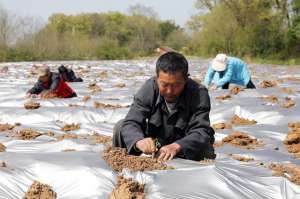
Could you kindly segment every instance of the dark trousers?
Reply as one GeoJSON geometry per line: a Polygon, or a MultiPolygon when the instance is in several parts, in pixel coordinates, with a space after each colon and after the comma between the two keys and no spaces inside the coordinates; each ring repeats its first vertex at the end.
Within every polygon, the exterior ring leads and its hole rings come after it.
{"type": "MultiPolygon", "coordinates": [[[[256,88],[251,79],[250,80],[246,86],[247,89],[255,89],[256,88]]],[[[229,84],[229,82],[225,84],[222,86],[222,89],[228,89],[229,87],[230,82],[229,84]]]]}
{"type": "MultiPolygon", "coordinates": [[[[115,147],[126,148],[126,144],[124,142],[121,132],[121,128],[124,120],[122,119],[116,123],[113,129],[113,136],[112,141],[113,147],[115,147]]],[[[202,150],[196,158],[197,161],[205,159],[215,159],[216,155],[212,144],[209,144],[209,145],[206,149],[202,150]]],[[[177,157],[185,159],[187,159],[183,153],[181,152],[180,152],[175,156],[177,157]]],[[[133,152],[133,155],[138,155],[141,153],[137,153],[133,152]]]]}

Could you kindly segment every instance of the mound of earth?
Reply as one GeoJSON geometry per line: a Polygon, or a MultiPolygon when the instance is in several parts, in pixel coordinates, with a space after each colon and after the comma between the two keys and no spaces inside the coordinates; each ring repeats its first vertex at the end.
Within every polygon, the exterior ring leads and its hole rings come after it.
{"type": "Polygon", "coordinates": [[[38,109],[40,107],[40,103],[35,102],[31,101],[26,102],[24,104],[24,108],[27,109],[38,109]]]}
{"type": "Polygon", "coordinates": [[[228,100],[232,98],[231,95],[220,95],[222,96],[217,96],[216,99],[219,100],[228,100]]]}
{"type": "Polygon", "coordinates": [[[126,87],[126,84],[124,83],[116,83],[118,84],[114,84],[113,87],[116,87],[121,88],[126,87]]]}
{"type": "Polygon", "coordinates": [[[41,133],[40,133],[31,129],[24,129],[20,130],[16,132],[13,133],[13,137],[16,137],[23,140],[29,140],[34,139],[39,136],[43,134],[41,133]]]}
{"type": "Polygon", "coordinates": [[[12,130],[15,126],[16,125],[12,125],[5,123],[7,124],[0,124],[0,132],[3,131],[12,130]]]}
{"type": "Polygon", "coordinates": [[[282,90],[281,91],[287,94],[293,94],[294,90],[293,92],[293,89],[285,87],[280,89],[282,90]]]}
{"type": "Polygon", "coordinates": [[[231,157],[236,160],[244,162],[254,161],[254,158],[252,158],[240,155],[236,154],[230,154],[231,157]]]}
{"type": "Polygon", "coordinates": [[[236,86],[232,88],[231,87],[230,92],[231,94],[236,95],[240,92],[244,90],[243,88],[236,86]]]}
{"type": "Polygon", "coordinates": [[[289,98],[285,98],[285,101],[280,104],[281,107],[285,108],[289,108],[295,106],[296,102],[295,104],[295,101],[289,98]]]}
{"type": "Polygon", "coordinates": [[[127,179],[122,176],[118,176],[117,179],[117,184],[115,188],[113,190],[109,197],[109,199],[144,199],[145,197],[145,195],[144,190],[145,186],[144,184],[140,184],[137,182],[133,181],[132,177],[127,179]]]}
{"type": "Polygon", "coordinates": [[[92,93],[95,93],[103,91],[102,90],[100,87],[101,86],[99,86],[95,83],[90,83],[88,87],[92,93]]]}
{"type": "Polygon", "coordinates": [[[0,152],[5,152],[6,148],[6,146],[1,143],[0,144],[0,152]]]}
{"type": "Polygon", "coordinates": [[[275,95],[272,95],[268,96],[262,97],[262,99],[274,104],[277,104],[279,101],[278,97],[274,96],[275,95]]]}
{"type": "Polygon", "coordinates": [[[83,102],[86,102],[92,98],[89,96],[84,96],[82,99],[83,102]]]}
{"type": "Polygon", "coordinates": [[[128,106],[123,106],[118,104],[112,105],[114,104],[107,104],[95,101],[94,102],[94,108],[109,108],[114,109],[121,108],[130,107],[127,105],[128,106]]]}
{"type": "Polygon", "coordinates": [[[104,135],[101,135],[96,133],[94,134],[90,136],[89,135],[89,139],[93,141],[95,143],[103,144],[108,142],[112,141],[112,137],[104,135]]]}
{"type": "Polygon", "coordinates": [[[53,191],[52,187],[46,184],[43,184],[37,181],[34,181],[32,185],[31,185],[23,198],[24,199],[55,199],[57,198],[57,194],[53,191]]]}
{"type": "Polygon", "coordinates": [[[263,143],[259,141],[255,138],[250,137],[250,136],[243,132],[234,132],[223,138],[221,142],[217,142],[213,145],[216,147],[219,147],[224,145],[225,144],[229,144],[238,147],[248,149],[254,149],[263,145],[263,143]]]}
{"type": "Polygon", "coordinates": [[[274,175],[277,176],[281,176],[286,178],[292,182],[298,185],[300,185],[300,167],[296,165],[290,164],[283,165],[279,164],[275,164],[273,163],[268,166],[271,171],[272,169],[274,175]]]}
{"type": "Polygon", "coordinates": [[[108,78],[108,72],[107,71],[103,71],[99,73],[98,72],[97,77],[99,77],[100,79],[104,79],[108,78]]]}
{"type": "Polygon", "coordinates": [[[76,124],[72,123],[73,124],[67,124],[62,128],[61,129],[61,130],[66,132],[80,129],[80,124],[76,124]]]}
{"type": "Polygon", "coordinates": [[[265,80],[261,82],[260,85],[262,88],[274,87],[277,86],[277,82],[273,80],[265,80]]]}
{"type": "Polygon", "coordinates": [[[62,150],[62,152],[72,152],[77,150],[74,149],[66,149],[62,150]]]}
{"type": "Polygon", "coordinates": [[[223,129],[231,129],[232,127],[232,125],[227,123],[215,123],[217,124],[213,124],[212,127],[214,130],[223,129]]]}
{"type": "Polygon", "coordinates": [[[289,132],[288,133],[284,141],[283,142],[285,145],[288,151],[288,152],[293,154],[295,158],[300,158],[300,129],[299,127],[300,123],[289,123],[289,125],[288,125],[292,130],[289,132]]]}
{"type": "Polygon", "coordinates": [[[240,117],[236,115],[231,119],[231,123],[234,125],[252,125],[258,123],[254,120],[250,120],[243,118],[240,117]]]}
{"type": "Polygon", "coordinates": [[[123,168],[126,168],[132,171],[144,171],[159,170],[163,170],[172,169],[172,167],[168,167],[167,165],[163,163],[158,161],[157,159],[153,159],[150,157],[139,156],[129,155],[127,154],[126,149],[120,148],[115,148],[109,147],[103,151],[103,158],[112,169],[116,171],[121,172],[123,168]]]}
{"type": "Polygon", "coordinates": [[[51,92],[47,91],[43,91],[40,95],[41,99],[50,99],[57,98],[58,97],[56,93],[51,92]]]}
{"type": "Polygon", "coordinates": [[[69,139],[77,139],[80,137],[76,134],[66,133],[68,134],[64,134],[56,137],[58,141],[59,140],[60,142],[60,140],[69,139]]]}

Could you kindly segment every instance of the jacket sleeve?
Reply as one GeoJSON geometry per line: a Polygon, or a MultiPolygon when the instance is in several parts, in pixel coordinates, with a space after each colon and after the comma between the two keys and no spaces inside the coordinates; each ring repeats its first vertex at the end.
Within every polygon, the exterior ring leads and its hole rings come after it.
{"type": "Polygon", "coordinates": [[[233,74],[233,66],[230,62],[227,67],[227,71],[226,69],[224,76],[218,80],[217,85],[219,87],[220,87],[229,82],[230,82],[231,79],[233,74]]]}
{"type": "Polygon", "coordinates": [[[196,159],[196,157],[204,148],[208,147],[209,144],[213,144],[214,140],[214,130],[211,128],[210,123],[209,115],[210,109],[210,99],[208,94],[208,90],[205,88],[199,88],[199,92],[195,93],[191,104],[192,110],[192,115],[188,123],[188,126],[186,132],[186,136],[176,141],[182,148],[182,151],[186,158],[191,160],[196,159]]]}
{"type": "Polygon", "coordinates": [[[211,67],[209,67],[204,80],[204,84],[207,88],[209,86],[214,76],[215,72],[211,67]]]}
{"type": "Polygon", "coordinates": [[[39,81],[35,83],[33,87],[29,90],[28,89],[27,93],[34,94],[39,94],[44,90],[40,82],[39,81]]]}
{"type": "Polygon", "coordinates": [[[61,80],[60,75],[53,73],[51,79],[52,77],[52,82],[49,89],[51,91],[55,91],[58,87],[60,83],[61,80]]]}
{"type": "Polygon", "coordinates": [[[134,100],[126,117],[124,121],[121,129],[121,133],[126,146],[129,153],[134,153],[134,147],[136,142],[144,138],[144,132],[146,123],[146,119],[150,116],[152,108],[154,92],[154,84],[153,80],[148,80],[140,89],[134,97],[134,100]]]}

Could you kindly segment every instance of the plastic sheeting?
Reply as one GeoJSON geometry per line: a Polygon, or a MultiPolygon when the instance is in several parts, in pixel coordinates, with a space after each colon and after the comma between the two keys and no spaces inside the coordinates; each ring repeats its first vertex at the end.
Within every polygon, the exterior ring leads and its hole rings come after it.
{"type": "MultiPolygon", "coordinates": [[[[216,96],[227,94],[228,91],[218,90],[210,92],[212,102],[211,123],[227,122],[236,114],[242,117],[257,120],[256,125],[234,127],[230,129],[218,130],[216,134],[216,141],[220,140],[234,130],[244,132],[257,138],[265,143],[263,147],[253,150],[240,149],[229,145],[225,145],[216,149],[217,155],[216,161],[211,164],[203,164],[193,161],[178,159],[173,160],[168,163],[177,169],[173,170],[130,173],[124,170],[125,175],[134,177],[138,181],[146,184],[147,198],[152,199],[160,198],[171,199],[180,198],[184,199],[205,198],[213,199],[226,198],[270,198],[274,199],[291,198],[300,198],[300,186],[296,185],[281,177],[274,177],[269,169],[259,166],[259,162],[268,163],[287,163],[300,164],[300,160],[294,159],[286,150],[282,142],[288,131],[287,123],[300,121],[300,92],[295,92],[287,94],[280,91],[280,87],[287,87],[296,91],[300,90],[299,85],[300,81],[284,80],[279,87],[244,91],[227,101],[214,100],[216,96]],[[296,102],[296,106],[288,109],[262,101],[260,97],[272,94],[281,97],[290,97],[296,102]],[[237,154],[253,158],[254,162],[245,163],[233,159],[227,154],[237,154]],[[280,150],[273,150],[276,146],[280,150]]],[[[155,60],[134,61],[73,62],[67,62],[78,74],[85,69],[89,72],[82,73],[84,83],[69,83],[77,91],[78,97],[70,99],[32,99],[41,104],[41,108],[34,110],[27,110],[23,108],[25,92],[34,84],[35,78],[29,75],[30,68],[34,63],[2,63],[0,67],[9,66],[8,74],[0,74],[0,123],[22,123],[13,130],[31,128],[40,132],[53,132],[59,135],[66,133],[60,130],[64,124],[81,123],[81,128],[71,132],[77,134],[89,134],[98,133],[106,135],[112,135],[113,124],[126,115],[128,108],[108,109],[97,109],[93,107],[93,101],[112,104],[125,105],[130,105],[134,94],[141,84],[155,72],[155,60]],[[87,87],[91,82],[95,82],[102,88],[101,92],[92,94],[87,87]],[[98,76],[103,71],[107,71],[107,78],[98,76]],[[86,102],[82,101],[83,97],[88,95],[92,98],[86,102]],[[116,87],[116,83],[125,83],[125,87],[116,87]],[[70,103],[79,107],[69,107],[70,103]]],[[[0,162],[4,161],[8,167],[0,169],[0,198],[7,199],[22,198],[27,190],[34,180],[51,185],[58,197],[63,199],[86,198],[107,198],[112,190],[116,183],[116,173],[111,170],[101,157],[104,146],[100,144],[96,144],[84,139],[67,139],[59,141],[52,137],[44,135],[32,140],[20,140],[9,136],[9,132],[0,132],[0,142],[6,146],[6,152],[0,152],[0,162]],[[63,152],[67,149],[74,149],[77,151],[63,152]]],[[[264,79],[284,79],[288,77],[300,78],[300,68],[291,68],[251,65],[253,79],[256,85],[264,79]]],[[[203,79],[206,68],[208,61],[190,60],[190,74],[197,79],[203,79]]],[[[62,62],[46,62],[55,70],[62,62]]]]}

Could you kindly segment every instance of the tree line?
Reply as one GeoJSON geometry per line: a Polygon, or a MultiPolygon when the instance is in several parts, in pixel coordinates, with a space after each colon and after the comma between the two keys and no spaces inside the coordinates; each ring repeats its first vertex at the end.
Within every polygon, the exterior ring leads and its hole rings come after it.
{"type": "Polygon", "coordinates": [[[60,13],[53,14],[45,24],[31,17],[20,17],[0,7],[0,61],[23,61],[46,60],[88,60],[111,59],[128,59],[154,55],[154,49],[160,46],[168,46],[182,52],[187,55],[206,56],[213,56],[217,53],[222,52],[237,56],[279,60],[298,59],[300,50],[300,0],[197,0],[195,6],[199,10],[199,14],[192,16],[188,22],[185,29],[168,20],[160,20],[155,12],[149,8],[140,5],[132,6],[128,15],[117,12],[97,13],[84,13],[76,15],[67,15],[60,13]]]}

